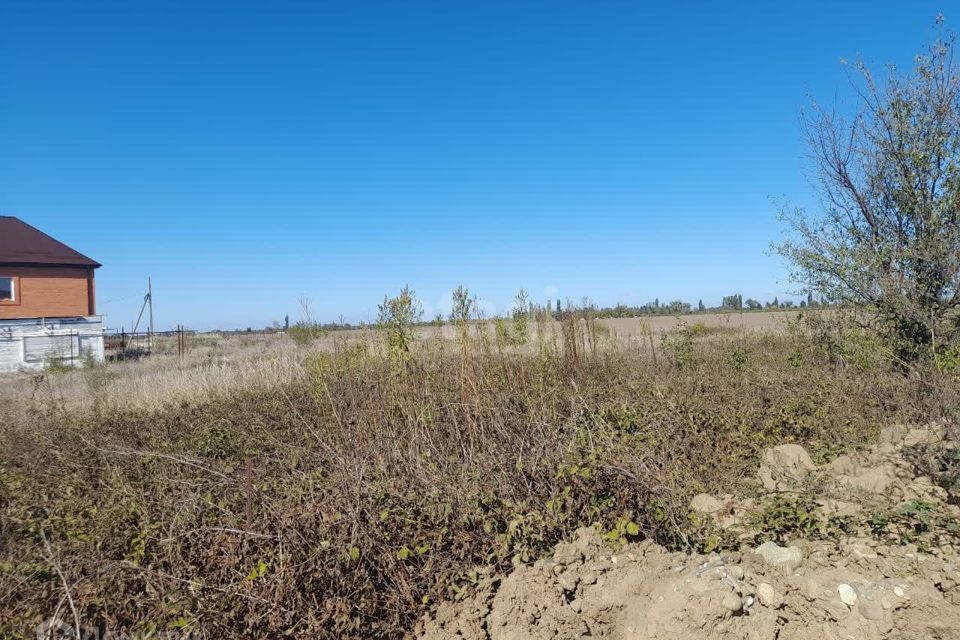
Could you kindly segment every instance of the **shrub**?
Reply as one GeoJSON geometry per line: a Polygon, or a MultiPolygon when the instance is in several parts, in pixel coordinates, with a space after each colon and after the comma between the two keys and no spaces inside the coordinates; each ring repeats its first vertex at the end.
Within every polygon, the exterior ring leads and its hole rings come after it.
{"type": "MultiPolygon", "coordinates": [[[[836,448],[864,443],[883,422],[927,421],[952,404],[916,379],[883,369],[850,368],[837,376],[838,363],[817,351],[805,335],[743,336],[751,366],[731,376],[729,344],[704,340],[684,367],[653,367],[651,352],[631,348],[605,349],[590,357],[558,358],[550,346],[504,357],[477,349],[469,356],[470,385],[457,384],[462,357],[439,340],[411,346],[416,303],[407,289],[382,307],[381,330],[388,351],[351,343],[317,353],[285,383],[248,389],[232,388],[203,399],[146,409],[75,412],[24,399],[31,409],[0,422],[0,572],[0,629],[7,633],[30,631],[64,599],[63,585],[50,561],[55,557],[84,623],[116,632],[160,632],[191,626],[212,637],[297,635],[338,638],[401,638],[436,601],[469,593],[480,571],[500,570],[541,556],[580,526],[596,525],[613,545],[636,538],[651,538],[674,548],[727,548],[731,540],[703,540],[685,510],[691,496],[702,491],[736,490],[741,478],[753,476],[763,447],[790,440],[836,448]],[[798,368],[783,357],[796,349],[806,354],[798,368]],[[396,375],[396,354],[403,354],[403,376],[396,375]]],[[[767,512],[769,529],[782,537],[808,526],[798,507],[788,505],[767,512]]],[[[887,517],[915,528],[927,516],[919,510],[887,517]]]]}
{"type": "Polygon", "coordinates": [[[321,326],[315,322],[299,321],[293,325],[288,329],[287,334],[297,345],[302,347],[310,345],[316,340],[324,336],[325,332],[321,326]]]}
{"type": "Polygon", "coordinates": [[[873,321],[870,326],[899,360],[907,363],[951,349],[960,338],[960,326],[955,319],[960,308],[960,231],[955,212],[960,186],[956,176],[960,168],[960,112],[956,98],[960,91],[960,74],[953,58],[955,37],[950,35],[933,43],[925,54],[916,55],[914,73],[905,76],[893,71],[880,83],[860,61],[854,65],[863,78],[855,90],[863,105],[853,117],[845,120],[838,110],[827,110],[814,103],[805,121],[815,178],[823,206],[821,210],[785,209],[782,216],[793,234],[777,248],[794,265],[794,279],[808,290],[823,292],[830,301],[868,311],[873,321]]]}
{"type": "Polygon", "coordinates": [[[392,361],[396,363],[405,360],[409,352],[414,339],[414,328],[422,315],[422,307],[409,286],[405,286],[397,296],[392,298],[385,297],[383,303],[379,306],[378,323],[378,328],[383,337],[385,346],[392,361]]]}

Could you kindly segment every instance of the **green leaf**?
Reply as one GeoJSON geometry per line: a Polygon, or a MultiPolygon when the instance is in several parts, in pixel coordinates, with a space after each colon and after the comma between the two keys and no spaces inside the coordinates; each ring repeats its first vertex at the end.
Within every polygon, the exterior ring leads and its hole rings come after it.
{"type": "Polygon", "coordinates": [[[250,581],[254,581],[263,577],[268,572],[269,565],[261,559],[255,567],[246,575],[245,580],[250,581]]]}
{"type": "Polygon", "coordinates": [[[169,627],[175,629],[185,629],[190,627],[194,625],[197,619],[190,617],[192,618],[181,616],[169,624],[169,627]]]}

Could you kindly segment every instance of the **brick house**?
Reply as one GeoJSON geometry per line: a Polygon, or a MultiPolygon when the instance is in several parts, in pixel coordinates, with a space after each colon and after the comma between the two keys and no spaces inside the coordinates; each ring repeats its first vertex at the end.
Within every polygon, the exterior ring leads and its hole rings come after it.
{"type": "Polygon", "coordinates": [[[103,361],[103,331],[102,318],[96,315],[95,284],[94,273],[100,264],[15,217],[0,216],[0,370],[34,369],[41,368],[54,360],[74,366],[89,359],[103,361]]]}

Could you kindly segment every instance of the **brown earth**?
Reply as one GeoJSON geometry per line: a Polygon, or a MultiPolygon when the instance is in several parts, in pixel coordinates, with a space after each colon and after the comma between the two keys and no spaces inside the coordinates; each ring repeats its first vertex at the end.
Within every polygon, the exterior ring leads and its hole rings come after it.
{"type": "MultiPolygon", "coordinates": [[[[671,552],[649,541],[614,549],[604,544],[596,530],[581,528],[571,542],[558,545],[550,558],[516,568],[508,576],[487,576],[474,594],[460,602],[445,603],[418,629],[420,639],[507,640],[562,638],[751,640],[888,639],[916,640],[960,638],[960,558],[955,537],[937,538],[933,546],[856,532],[830,540],[791,540],[784,547],[769,541],[759,545],[747,522],[759,499],[741,500],[703,494],[694,499],[691,509],[712,520],[718,528],[750,541],[735,552],[708,555],[671,552]]],[[[801,446],[787,445],[768,451],[759,475],[767,495],[813,495],[824,514],[856,516],[868,509],[893,508],[904,503],[933,505],[950,519],[960,517],[960,509],[947,503],[947,492],[919,473],[908,457],[919,448],[947,447],[942,428],[886,429],[880,445],[855,455],[842,457],[817,468],[801,446]]]]}

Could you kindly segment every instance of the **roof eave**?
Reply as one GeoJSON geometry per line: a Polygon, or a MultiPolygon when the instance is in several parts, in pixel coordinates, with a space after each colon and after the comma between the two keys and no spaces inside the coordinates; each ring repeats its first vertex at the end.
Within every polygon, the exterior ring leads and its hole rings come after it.
{"type": "Polygon", "coordinates": [[[102,264],[92,261],[89,263],[76,263],[32,262],[0,261],[0,267],[44,267],[53,268],[58,267],[73,268],[96,269],[102,267],[102,264]]]}

